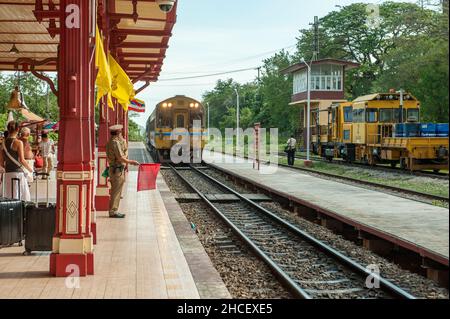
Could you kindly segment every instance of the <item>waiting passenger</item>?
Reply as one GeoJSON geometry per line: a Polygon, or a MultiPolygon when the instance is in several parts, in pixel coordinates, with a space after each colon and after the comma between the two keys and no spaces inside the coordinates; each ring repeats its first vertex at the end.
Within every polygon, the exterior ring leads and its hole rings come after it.
{"type": "Polygon", "coordinates": [[[31,147],[29,140],[31,133],[30,129],[27,127],[25,127],[21,129],[20,141],[21,140],[22,141],[24,148],[24,157],[25,159],[31,167],[34,167],[34,154],[31,147]]]}
{"type": "Polygon", "coordinates": [[[291,135],[291,139],[290,137],[287,142],[286,151],[288,158],[288,165],[290,166],[294,166],[295,162],[296,145],[297,143],[296,138],[295,140],[294,135],[291,135]]]}
{"type": "MultiPolygon", "coordinates": [[[[51,173],[53,169],[53,162],[52,158],[55,153],[55,146],[53,140],[48,137],[48,134],[44,133],[43,135],[42,133],[42,140],[39,144],[39,150],[37,155],[42,155],[44,162],[44,173],[48,174],[52,174],[51,173]]],[[[45,180],[48,177],[44,177],[45,180]]]]}
{"type": "Polygon", "coordinates": [[[30,201],[30,190],[28,184],[27,177],[33,173],[33,169],[24,158],[24,147],[22,142],[17,138],[19,131],[19,123],[12,121],[7,124],[8,130],[8,136],[4,141],[0,155],[0,167],[4,168],[5,172],[4,178],[5,186],[4,193],[6,198],[19,199],[25,201],[30,201]]]}

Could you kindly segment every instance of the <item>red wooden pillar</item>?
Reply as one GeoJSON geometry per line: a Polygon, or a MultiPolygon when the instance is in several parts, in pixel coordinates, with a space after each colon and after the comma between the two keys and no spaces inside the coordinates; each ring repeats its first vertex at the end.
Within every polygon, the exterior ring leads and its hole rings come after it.
{"type": "Polygon", "coordinates": [[[91,59],[89,20],[90,22],[89,1],[83,0],[60,0],[60,38],[58,70],[60,118],[60,142],[58,156],[57,205],[57,217],[55,234],[53,240],[53,251],[50,257],[50,273],[55,276],[62,277],[74,273],[80,276],[85,276],[94,273],[93,239],[91,233],[91,206],[89,201],[92,182],[91,140],[90,123],[93,113],[88,109],[91,105],[89,96],[91,83],[91,59]]]}
{"type": "MultiPolygon", "coordinates": [[[[101,99],[99,107],[100,115],[98,132],[97,163],[97,183],[95,201],[95,207],[97,211],[108,211],[109,207],[110,193],[109,194],[108,178],[103,177],[101,176],[107,166],[106,145],[110,137],[109,132],[109,126],[111,125],[112,111],[108,106],[108,100],[106,96],[101,99]]],[[[99,4],[99,10],[102,14],[103,12],[101,24],[103,30],[108,30],[108,26],[109,22],[108,17],[106,14],[106,8],[105,3],[101,2],[99,4]]],[[[109,42],[110,40],[108,32],[104,32],[104,48],[109,48],[109,42]]]]}
{"type": "MultiPolygon", "coordinates": [[[[92,169],[92,177],[96,176],[95,175],[96,161],[96,147],[97,143],[96,138],[95,108],[95,92],[96,70],[95,63],[91,63],[91,73],[90,71],[91,82],[89,88],[89,95],[90,101],[88,109],[89,113],[90,142],[91,146],[90,151],[90,165],[92,169]]],[[[94,192],[95,188],[95,181],[93,177],[91,180],[89,195],[89,201],[91,209],[91,215],[90,219],[91,223],[91,231],[94,245],[97,244],[97,234],[96,213],[94,192]]],[[[91,62],[95,57],[95,38],[91,37],[91,44],[90,46],[91,50],[90,54],[91,62]]]]}
{"type": "Polygon", "coordinates": [[[109,138],[109,116],[111,112],[107,105],[107,99],[105,96],[101,101],[99,106],[100,110],[99,133],[98,143],[97,172],[97,184],[95,202],[95,207],[97,211],[108,211],[109,207],[109,201],[110,197],[108,183],[108,179],[102,176],[103,171],[107,168],[106,145],[109,138]]]}

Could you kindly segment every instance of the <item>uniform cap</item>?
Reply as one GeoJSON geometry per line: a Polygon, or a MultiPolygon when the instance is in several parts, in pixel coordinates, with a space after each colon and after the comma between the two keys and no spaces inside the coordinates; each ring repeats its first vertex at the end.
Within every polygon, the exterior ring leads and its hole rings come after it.
{"type": "Polygon", "coordinates": [[[109,129],[109,130],[113,132],[114,131],[119,131],[123,129],[123,125],[112,125],[114,126],[110,126],[109,129]]]}

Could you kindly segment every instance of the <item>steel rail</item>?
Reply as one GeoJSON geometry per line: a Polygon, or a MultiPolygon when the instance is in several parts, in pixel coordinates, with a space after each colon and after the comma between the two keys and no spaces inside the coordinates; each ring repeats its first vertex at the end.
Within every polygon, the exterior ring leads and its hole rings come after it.
{"type": "MultiPolygon", "coordinates": [[[[323,162],[326,163],[352,167],[360,167],[375,170],[389,172],[395,172],[401,174],[408,175],[412,175],[433,178],[438,179],[449,180],[449,174],[445,173],[439,173],[423,171],[410,171],[404,170],[400,168],[389,167],[376,165],[377,166],[370,166],[363,163],[353,162],[351,163],[343,161],[345,160],[333,159],[331,162],[323,158],[317,156],[312,158],[313,161],[323,162]]],[[[298,159],[306,159],[306,156],[302,155],[296,155],[295,158],[298,159]]],[[[278,156],[283,157],[287,154],[278,151],[278,156]]]]}
{"type": "Polygon", "coordinates": [[[326,244],[307,233],[301,230],[297,227],[281,218],[253,201],[249,199],[205,173],[191,166],[193,170],[236,196],[243,201],[260,211],[270,218],[296,235],[302,238],[325,253],[349,268],[351,268],[361,276],[371,276],[379,281],[381,287],[386,291],[393,295],[403,299],[416,299],[415,297],[389,281],[378,275],[373,273],[358,263],[326,244]]]}
{"type": "MultiPolygon", "coordinates": [[[[428,200],[436,201],[440,201],[448,203],[450,202],[450,198],[437,195],[430,194],[393,186],[372,182],[362,180],[345,176],[319,171],[312,169],[295,166],[290,166],[286,164],[277,163],[278,166],[290,169],[306,172],[323,176],[330,178],[338,179],[354,183],[386,190],[389,191],[389,194],[395,196],[405,198],[396,194],[391,192],[401,193],[413,196],[421,197],[428,200]]],[[[252,159],[247,156],[243,156],[244,159],[252,159]]],[[[425,202],[417,199],[411,199],[416,201],[425,202]]],[[[223,153],[226,155],[232,155],[223,153]]],[[[315,159],[312,160],[315,161],[315,159]]]]}
{"type": "Polygon", "coordinates": [[[282,282],[291,293],[296,297],[302,299],[312,299],[312,297],[305,291],[284,271],[265,253],[247,236],[236,226],[200,191],[195,187],[171,165],[169,164],[174,173],[190,188],[196,192],[201,198],[233,231],[236,235],[250,247],[259,258],[263,260],[266,264],[275,274],[282,282]]]}
{"type": "MultiPolygon", "coordinates": [[[[350,182],[367,186],[379,188],[395,192],[424,198],[425,199],[436,201],[449,202],[449,198],[447,197],[425,193],[420,192],[403,188],[366,181],[345,176],[323,172],[301,167],[295,166],[291,166],[284,164],[278,164],[279,166],[291,169],[302,171],[324,176],[330,178],[339,179],[350,182]]],[[[388,193],[395,196],[397,196],[396,194],[388,193]]]]}

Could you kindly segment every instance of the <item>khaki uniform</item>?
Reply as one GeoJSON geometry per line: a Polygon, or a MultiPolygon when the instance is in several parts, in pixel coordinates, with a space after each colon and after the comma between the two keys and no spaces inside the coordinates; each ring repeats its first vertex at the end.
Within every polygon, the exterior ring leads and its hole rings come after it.
{"type": "Polygon", "coordinates": [[[118,137],[112,137],[108,142],[106,146],[106,152],[109,165],[109,177],[111,185],[111,190],[109,206],[109,212],[110,216],[116,214],[119,208],[122,191],[125,181],[124,165],[120,162],[120,158],[125,157],[127,152],[126,147],[126,141],[125,143],[118,137]]]}

